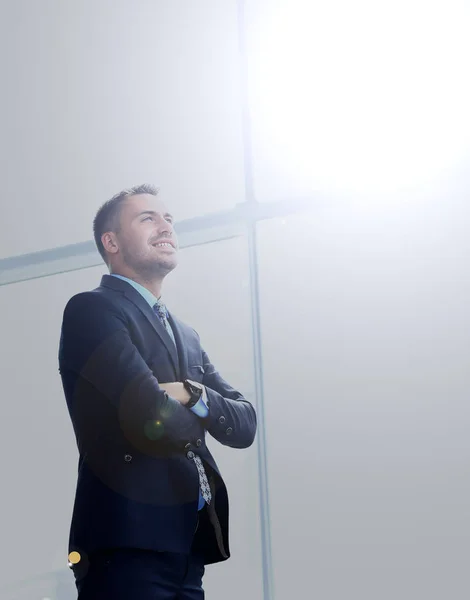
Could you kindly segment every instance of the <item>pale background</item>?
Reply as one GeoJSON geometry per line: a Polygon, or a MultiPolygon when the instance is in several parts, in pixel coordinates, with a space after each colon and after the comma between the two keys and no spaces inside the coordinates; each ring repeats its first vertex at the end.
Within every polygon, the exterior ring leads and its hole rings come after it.
{"type": "MultiPolygon", "coordinates": [[[[410,22],[404,7],[380,73],[374,102],[384,102],[398,79],[392,60],[406,35],[418,49],[404,95],[413,103],[418,79],[424,80],[426,102],[416,105],[398,146],[380,163],[372,164],[382,134],[368,135],[366,158],[358,163],[354,145],[363,139],[364,113],[358,123],[350,106],[358,97],[354,67],[361,56],[376,56],[381,37],[379,27],[356,55],[350,47],[335,59],[331,74],[320,66],[335,46],[334,37],[354,39],[340,1],[326,17],[319,4],[310,32],[313,40],[326,30],[311,71],[299,46],[299,76],[312,81],[307,96],[309,108],[303,129],[294,118],[304,95],[292,93],[285,145],[276,137],[282,125],[279,104],[269,120],[259,107],[261,79],[255,57],[263,29],[284,2],[246,1],[245,11],[252,117],[254,191],[260,202],[311,194],[311,212],[265,221],[257,225],[265,419],[260,425],[266,433],[273,589],[276,600],[298,597],[325,600],[466,600],[470,594],[467,563],[470,547],[470,334],[470,236],[468,115],[457,110],[468,98],[465,69],[451,82],[457,60],[466,56],[459,35],[469,27],[463,2],[425,4],[410,22]],[[415,158],[429,156],[427,177],[393,186],[399,179],[394,169],[404,155],[411,174],[415,158]],[[444,158],[417,147],[418,133],[429,146],[439,133],[438,150],[456,149],[444,158]],[[370,173],[370,182],[388,160],[388,175],[361,189],[353,175],[370,173]],[[333,88],[331,113],[309,101],[333,88]],[[324,148],[312,133],[321,127],[334,138],[336,143],[324,148]],[[438,112],[422,116],[427,104],[445,87],[438,112]],[[325,156],[330,156],[338,180],[328,189],[328,180],[325,156]],[[337,137],[348,122],[356,124],[346,144],[337,137]],[[331,199],[316,205],[311,181],[331,199]],[[349,81],[341,89],[334,81],[348,73],[349,81]],[[423,51],[418,24],[428,33],[423,51]],[[441,48],[440,26],[449,34],[441,48]],[[303,169],[312,150],[312,170],[303,169]],[[447,49],[446,62],[434,60],[447,49]],[[266,135],[267,123],[280,125],[266,135]]],[[[243,90],[239,67],[238,8],[236,0],[83,0],[19,0],[1,3],[2,74],[1,135],[2,177],[0,259],[91,239],[91,222],[100,203],[122,188],[146,181],[158,183],[178,220],[232,208],[245,199],[243,140],[243,90]]],[[[0,596],[2,600],[70,600],[77,596],[65,562],[77,464],[77,454],[58,374],[57,353],[63,307],[72,294],[98,286],[104,265],[0,287],[0,456],[2,460],[0,504],[0,596]]],[[[179,268],[168,279],[164,297],[170,309],[197,329],[212,360],[226,378],[256,404],[250,305],[251,294],[247,239],[238,238],[183,249],[179,268]]],[[[208,598],[263,600],[258,447],[237,451],[211,444],[227,482],[231,501],[231,560],[207,569],[205,584],[208,598]]],[[[274,104],[294,66],[273,57],[274,80],[265,83],[274,104]]],[[[279,31],[276,47],[283,46],[288,25],[279,31]]],[[[382,3],[387,19],[396,4],[382,3]]],[[[363,12],[373,8],[363,1],[358,4],[363,12]]]]}

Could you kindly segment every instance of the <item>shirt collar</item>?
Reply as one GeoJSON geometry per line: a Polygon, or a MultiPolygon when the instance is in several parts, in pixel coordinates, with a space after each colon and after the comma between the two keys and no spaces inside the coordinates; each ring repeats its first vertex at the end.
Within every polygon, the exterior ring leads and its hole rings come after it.
{"type": "Polygon", "coordinates": [[[111,275],[129,283],[133,287],[138,291],[147,302],[152,309],[156,303],[161,300],[155,297],[153,293],[146,288],[140,284],[124,276],[112,273],[111,275]]]}

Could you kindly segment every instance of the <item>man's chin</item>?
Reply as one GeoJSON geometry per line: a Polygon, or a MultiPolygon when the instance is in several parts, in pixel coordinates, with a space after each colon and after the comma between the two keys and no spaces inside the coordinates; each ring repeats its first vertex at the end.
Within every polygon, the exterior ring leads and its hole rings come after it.
{"type": "Polygon", "coordinates": [[[156,269],[159,274],[167,274],[171,272],[171,271],[175,269],[178,263],[176,257],[171,257],[171,258],[164,260],[160,260],[155,264],[156,269]]]}
{"type": "Polygon", "coordinates": [[[164,277],[174,270],[177,265],[177,260],[163,260],[153,261],[144,263],[144,264],[141,263],[134,268],[137,273],[146,280],[150,281],[154,279],[160,279],[164,277]]]}

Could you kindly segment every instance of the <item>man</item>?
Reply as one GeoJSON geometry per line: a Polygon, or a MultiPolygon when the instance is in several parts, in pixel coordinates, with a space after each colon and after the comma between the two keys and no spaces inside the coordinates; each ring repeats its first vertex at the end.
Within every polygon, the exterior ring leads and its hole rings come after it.
{"type": "MultiPolygon", "coordinates": [[[[80,600],[201,600],[204,565],[228,559],[228,497],[222,477],[205,441],[206,430],[223,445],[244,449],[253,443],[257,419],[252,405],[220,376],[201,347],[198,334],[168,312],[161,298],[162,281],[177,265],[177,243],[172,219],[155,186],[143,185],[119,193],[101,207],[94,220],[95,242],[110,271],[95,290],[78,294],[69,301],[64,312],[59,353],[60,373],[79,452],[78,480],[69,541],[69,562],[74,572],[80,600]]],[[[187,301],[201,289],[187,289],[187,301]]]]}

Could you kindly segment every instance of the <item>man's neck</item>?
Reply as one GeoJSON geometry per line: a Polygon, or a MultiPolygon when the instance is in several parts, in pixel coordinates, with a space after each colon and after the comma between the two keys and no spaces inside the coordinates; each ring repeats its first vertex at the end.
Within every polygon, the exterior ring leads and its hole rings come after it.
{"type": "Polygon", "coordinates": [[[121,270],[112,270],[110,274],[120,275],[127,278],[132,280],[146,288],[149,291],[158,299],[161,295],[162,289],[163,278],[155,279],[149,281],[134,273],[128,273],[121,270]]]}

